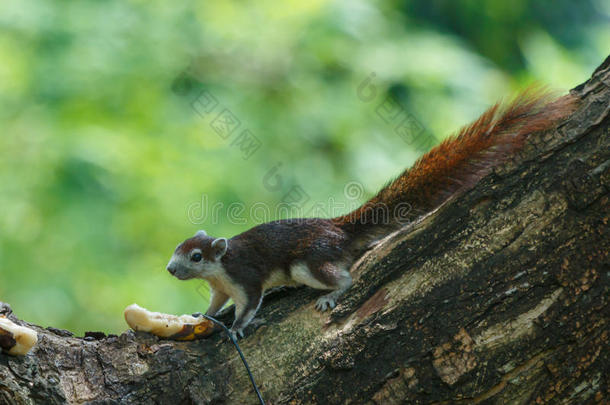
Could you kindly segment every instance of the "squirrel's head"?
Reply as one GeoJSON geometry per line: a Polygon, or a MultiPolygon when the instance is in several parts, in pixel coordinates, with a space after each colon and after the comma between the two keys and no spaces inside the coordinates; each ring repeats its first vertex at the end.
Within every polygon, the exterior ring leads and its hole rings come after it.
{"type": "Polygon", "coordinates": [[[176,249],[167,266],[167,270],[173,275],[181,280],[210,277],[222,271],[221,259],[227,251],[228,246],[228,242],[226,238],[215,238],[207,235],[205,231],[202,230],[197,232],[194,236],[181,243],[176,249]]]}

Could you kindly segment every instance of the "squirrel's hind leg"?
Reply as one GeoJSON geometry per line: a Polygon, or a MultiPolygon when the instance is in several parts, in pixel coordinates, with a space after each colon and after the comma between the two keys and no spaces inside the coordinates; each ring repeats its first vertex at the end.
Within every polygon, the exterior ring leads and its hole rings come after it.
{"type": "Polygon", "coordinates": [[[348,290],[352,283],[352,279],[350,274],[346,271],[345,277],[342,277],[340,287],[325,295],[321,297],[317,300],[315,305],[316,309],[320,311],[324,311],[328,309],[333,309],[337,304],[338,298],[344,294],[348,290]]]}
{"type": "Polygon", "coordinates": [[[337,303],[337,299],[352,285],[352,278],[346,266],[341,264],[327,262],[318,266],[310,267],[303,263],[296,264],[291,267],[291,276],[295,281],[317,289],[334,290],[318,299],[315,306],[318,310],[323,311],[334,308],[337,303]]]}

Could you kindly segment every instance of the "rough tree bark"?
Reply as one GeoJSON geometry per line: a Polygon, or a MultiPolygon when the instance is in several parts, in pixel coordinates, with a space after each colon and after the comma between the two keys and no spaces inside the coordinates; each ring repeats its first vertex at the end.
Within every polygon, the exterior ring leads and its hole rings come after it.
{"type": "MultiPolygon", "coordinates": [[[[485,178],[475,188],[380,243],[354,266],[355,284],[341,304],[330,314],[319,314],[312,307],[319,292],[304,288],[282,289],[268,295],[258,317],[265,322],[249,329],[241,344],[265,399],[272,404],[324,403],[562,403],[609,402],[608,373],[610,366],[608,343],[609,238],[610,134],[608,117],[610,94],[610,56],[587,82],[571,91],[583,101],[577,112],[556,131],[537,138],[516,159],[485,178]]],[[[0,403],[257,403],[256,398],[235,349],[218,334],[197,342],[164,341],[144,333],[125,332],[121,336],[78,338],[65,331],[31,325],[39,332],[39,344],[27,357],[15,358],[0,354],[0,403]]],[[[1,311],[11,313],[6,304],[1,311]]]]}

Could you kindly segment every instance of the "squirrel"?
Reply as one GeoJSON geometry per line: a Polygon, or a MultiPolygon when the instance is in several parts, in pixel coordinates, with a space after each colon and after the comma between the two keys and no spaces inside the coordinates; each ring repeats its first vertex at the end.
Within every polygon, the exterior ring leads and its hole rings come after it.
{"type": "Polygon", "coordinates": [[[376,241],[402,227],[407,222],[433,210],[449,199],[471,188],[494,168],[521,149],[526,139],[533,134],[549,130],[574,110],[576,105],[575,97],[567,95],[553,101],[545,91],[529,89],[507,104],[497,103],[482,114],[479,118],[420,157],[415,164],[381,189],[378,194],[351,213],[331,219],[318,218],[286,219],[261,224],[231,238],[215,238],[201,231],[178,245],[166,269],[180,280],[198,278],[207,280],[211,288],[211,300],[206,315],[214,316],[231,297],[235,305],[235,319],[230,332],[236,337],[243,337],[244,328],[251,322],[261,304],[264,290],[275,286],[302,285],[331,291],[318,299],[314,307],[321,311],[334,309],[340,296],[352,285],[350,266],[376,241]],[[402,212],[405,207],[409,208],[406,217],[402,212]]]}

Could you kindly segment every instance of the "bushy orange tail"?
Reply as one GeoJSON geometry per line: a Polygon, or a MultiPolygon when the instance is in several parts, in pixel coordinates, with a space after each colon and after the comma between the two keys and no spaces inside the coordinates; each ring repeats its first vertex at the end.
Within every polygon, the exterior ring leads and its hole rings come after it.
{"type": "Polygon", "coordinates": [[[574,110],[576,103],[574,98],[568,95],[551,102],[547,92],[531,89],[519,95],[516,99],[504,106],[499,103],[490,108],[476,121],[460,130],[458,134],[448,138],[418,159],[414,165],[388,184],[374,197],[353,212],[333,219],[334,223],[346,231],[357,245],[361,246],[436,208],[450,197],[471,188],[494,167],[500,164],[522,147],[525,140],[529,135],[550,129],[556,125],[558,121],[574,110]]]}

